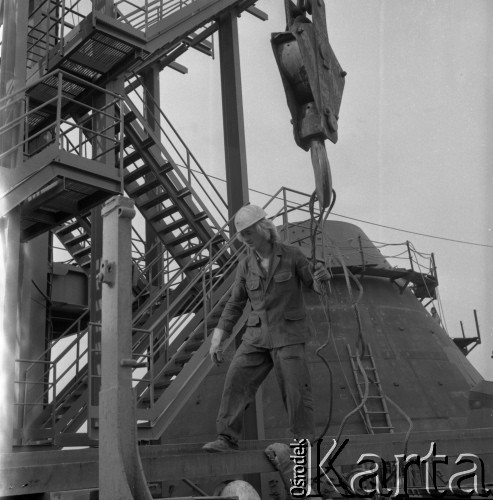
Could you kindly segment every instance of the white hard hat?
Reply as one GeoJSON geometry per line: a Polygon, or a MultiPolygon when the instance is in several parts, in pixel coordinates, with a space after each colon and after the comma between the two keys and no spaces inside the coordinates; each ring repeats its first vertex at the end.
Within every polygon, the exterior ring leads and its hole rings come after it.
{"type": "Polygon", "coordinates": [[[239,209],[235,216],[235,226],[238,232],[239,232],[251,226],[257,222],[265,218],[267,215],[264,210],[260,207],[255,205],[246,205],[239,209]]]}

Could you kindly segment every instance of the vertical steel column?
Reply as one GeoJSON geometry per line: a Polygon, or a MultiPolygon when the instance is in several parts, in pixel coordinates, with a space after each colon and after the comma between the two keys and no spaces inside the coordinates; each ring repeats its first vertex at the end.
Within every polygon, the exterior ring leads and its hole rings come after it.
{"type": "Polygon", "coordinates": [[[91,224],[91,272],[89,276],[89,298],[88,296],[90,321],[93,324],[89,338],[88,365],[89,374],[88,383],[88,419],[87,428],[88,436],[92,439],[98,439],[99,433],[98,419],[99,415],[98,404],[99,406],[99,394],[101,383],[100,375],[101,367],[101,326],[100,328],[102,307],[101,300],[101,291],[96,281],[96,274],[101,265],[103,225],[101,214],[101,206],[98,206],[91,210],[90,220],[91,224]]]}
{"type": "MultiPolygon", "coordinates": [[[[158,104],[160,101],[159,67],[157,64],[147,69],[143,76],[144,96],[144,117],[148,124],[158,137],[160,137],[160,110],[158,104]]],[[[147,221],[145,226],[146,248],[146,268],[151,262],[152,264],[149,270],[149,278],[153,286],[161,286],[164,281],[162,274],[164,265],[163,262],[164,246],[156,234],[151,224],[147,221]]]]}
{"type": "Polygon", "coordinates": [[[132,368],[135,364],[132,359],[132,298],[131,221],[135,214],[133,200],[119,196],[114,196],[102,208],[103,228],[103,259],[98,279],[102,287],[102,321],[101,344],[102,376],[100,397],[99,486],[101,500],[137,500],[151,498],[142,470],[137,444],[135,401],[132,386],[132,368]]]}
{"type": "Polygon", "coordinates": [[[15,417],[15,393],[17,388],[15,383],[16,375],[15,359],[18,354],[20,330],[19,298],[20,294],[22,262],[20,239],[20,208],[18,207],[9,213],[8,218],[0,219],[1,223],[0,231],[1,257],[6,265],[4,270],[2,295],[0,299],[2,310],[2,318],[0,340],[0,399],[2,403],[0,407],[0,453],[10,453],[12,449],[12,439],[15,417]]]}
{"type": "MultiPolygon", "coordinates": [[[[238,209],[249,201],[248,188],[247,167],[241,82],[239,48],[237,19],[233,11],[220,18],[219,29],[219,38],[221,85],[222,96],[224,137],[229,218],[231,218],[238,209]]],[[[234,233],[234,226],[230,229],[234,233]]]]}
{"type": "MultiPolygon", "coordinates": [[[[1,287],[3,296],[0,297],[0,306],[2,310],[0,328],[0,399],[2,403],[0,413],[0,453],[12,452],[13,438],[12,440],[16,412],[14,403],[18,401],[17,396],[19,389],[15,382],[18,377],[15,360],[18,356],[21,343],[29,343],[29,319],[23,315],[23,299],[26,299],[26,288],[23,291],[24,257],[30,255],[29,247],[23,248],[20,239],[20,207],[15,207],[1,222],[1,230],[2,259],[0,263],[0,275],[3,282],[1,287]]],[[[18,2],[14,0],[4,0],[2,23],[3,27],[0,74],[0,99],[15,92],[26,84],[26,64],[28,13],[29,2],[18,2]]],[[[22,126],[12,127],[11,132],[3,138],[0,144],[0,153],[15,145],[22,136],[22,126]]],[[[4,111],[0,116],[0,123],[6,123],[8,114],[10,121],[23,112],[22,101],[16,104],[4,107],[4,111]]],[[[2,161],[0,168],[15,168],[22,160],[22,147],[2,161]]],[[[2,181],[0,177],[0,188],[6,190],[11,186],[1,185],[2,181]]],[[[31,284],[29,279],[29,290],[31,284]]]]}
{"type": "MultiPolygon", "coordinates": [[[[225,150],[228,210],[229,219],[235,214],[238,209],[249,202],[246,150],[242,96],[239,47],[237,18],[235,12],[229,12],[219,21],[219,41],[221,84],[223,115],[223,127],[225,150]]],[[[246,411],[244,417],[244,439],[259,439],[264,437],[263,420],[262,393],[260,388],[256,396],[255,401],[246,411]]],[[[251,483],[261,495],[262,488],[260,475],[245,475],[245,480],[251,483]]],[[[231,235],[235,232],[234,224],[230,226],[231,235]]]]}
{"type": "MultiPolygon", "coordinates": [[[[96,283],[95,275],[101,264],[102,246],[102,226],[101,205],[91,210],[91,271],[89,281],[89,292],[90,322],[96,325],[101,322],[101,292],[96,283]]],[[[100,330],[99,326],[94,326],[90,337],[89,356],[89,368],[90,372],[89,385],[88,434],[92,439],[97,439],[99,433],[97,425],[100,383],[98,376],[100,359],[100,330]]],[[[92,141],[93,154],[96,158],[104,152],[104,156],[100,156],[100,160],[105,162],[100,167],[107,169],[115,169],[116,157],[114,148],[110,147],[110,140],[109,140],[111,120],[108,116],[95,113],[91,124],[94,131],[98,132],[104,131],[105,137],[95,135],[92,141]]],[[[105,109],[105,113],[110,113],[110,108],[106,107],[113,97],[105,93],[93,95],[92,104],[95,109],[105,109]]],[[[123,80],[119,78],[107,84],[106,88],[110,91],[117,93],[123,93],[123,80]]],[[[109,1],[99,3],[111,4],[113,2],[109,1]]]]}
{"type": "MultiPolygon", "coordinates": [[[[27,39],[28,25],[28,12],[29,2],[19,2],[15,0],[3,0],[3,29],[1,53],[0,84],[0,99],[15,92],[25,86],[26,78],[27,39]]],[[[4,134],[0,146],[0,152],[8,150],[18,142],[23,133],[23,128],[21,124],[12,128],[9,134],[4,134]]],[[[15,104],[5,105],[4,112],[0,117],[2,125],[7,122],[7,115],[9,116],[8,121],[12,120],[23,113],[22,100],[15,104]]],[[[3,159],[0,167],[15,168],[22,160],[22,148],[18,148],[17,152],[3,159]]]]}

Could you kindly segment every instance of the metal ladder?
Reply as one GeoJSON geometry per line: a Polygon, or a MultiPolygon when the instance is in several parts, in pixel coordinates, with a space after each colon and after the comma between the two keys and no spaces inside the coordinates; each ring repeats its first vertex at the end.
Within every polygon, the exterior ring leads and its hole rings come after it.
{"type": "Polygon", "coordinates": [[[394,433],[394,428],[391,422],[387,404],[383,391],[373,355],[370,347],[368,344],[366,354],[359,356],[359,354],[353,354],[349,345],[347,347],[354,377],[360,400],[363,401],[365,390],[365,381],[357,362],[358,357],[367,376],[369,385],[368,395],[361,409],[362,415],[369,433],[373,434],[380,433],[394,433]]]}

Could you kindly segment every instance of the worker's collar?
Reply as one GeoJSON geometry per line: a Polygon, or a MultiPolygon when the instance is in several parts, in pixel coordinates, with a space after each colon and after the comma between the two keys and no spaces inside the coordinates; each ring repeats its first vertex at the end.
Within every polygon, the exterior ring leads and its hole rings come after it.
{"type": "Polygon", "coordinates": [[[264,258],[255,250],[251,250],[251,255],[259,262],[263,260],[271,258],[275,255],[281,255],[282,253],[278,242],[273,242],[272,245],[272,249],[268,257],[264,258]]]}
{"type": "Polygon", "coordinates": [[[263,261],[268,261],[272,257],[273,253],[270,253],[268,257],[263,257],[256,251],[254,251],[254,254],[255,258],[260,265],[263,261]]]}
{"type": "Polygon", "coordinates": [[[274,255],[275,251],[275,243],[269,243],[270,250],[267,256],[263,257],[259,252],[258,250],[253,250],[253,253],[255,257],[259,262],[263,260],[267,260],[271,258],[274,255]]]}

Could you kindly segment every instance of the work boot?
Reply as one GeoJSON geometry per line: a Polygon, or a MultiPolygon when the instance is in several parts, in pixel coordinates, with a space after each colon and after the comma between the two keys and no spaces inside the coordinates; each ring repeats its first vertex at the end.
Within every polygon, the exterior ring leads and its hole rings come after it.
{"type": "Polygon", "coordinates": [[[238,449],[238,445],[221,436],[219,436],[215,441],[209,442],[204,445],[202,449],[210,453],[220,452],[237,451],[238,449]]]}

